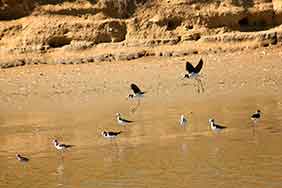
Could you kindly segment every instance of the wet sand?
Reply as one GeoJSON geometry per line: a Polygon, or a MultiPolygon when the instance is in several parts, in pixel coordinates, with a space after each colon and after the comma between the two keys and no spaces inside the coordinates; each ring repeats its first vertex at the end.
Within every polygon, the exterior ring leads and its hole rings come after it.
{"type": "Polygon", "coordinates": [[[280,174],[282,154],[280,147],[282,132],[282,98],[281,93],[282,67],[280,50],[259,49],[254,51],[238,52],[231,54],[194,55],[186,58],[144,58],[128,62],[112,62],[97,64],[67,65],[37,65],[0,70],[0,131],[0,169],[7,169],[0,172],[0,187],[60,187],[170,187],[174,186],[181,187],[234,187],[240,186],[249,188],[260,186],[276,187],[282,183],[280,174]],[[205,91],[199,92],[193,80],[181,80],[184,74],[185,60],[196,64],[202,56],[205,63],[202,74],[202,84],[205,91]],[[126,100],[130,92],[129,85],[134,82],[147,92],[138,109],[132,114],[131,109],[136,105],[136,101],[126,100]],[[76,146],[62,156],[53,148],[51,141],[55,138],[76,146]],[[213,134],[208,127],[208,120],[212,116],[219,123],[228,127],[222,134],[213,134]],[[115,112],[120,112],[129,119],[136,121],[132,125],[124,127],[118,126],[115,119],[115,112]],[[112,141],[103,139],[99,133],[103,130],[124,131],[119,138],[112,141]],[[257,108],[263,112],[263,118],[254,129],[250,116],[257,108]],[[31,158],[29,164],[23,165],[14,159],[17,151],[31,158]],[[189,120],[189,125],[184,129],[178,126],[178,120],[181,114],[185,114],[189,120]]]}

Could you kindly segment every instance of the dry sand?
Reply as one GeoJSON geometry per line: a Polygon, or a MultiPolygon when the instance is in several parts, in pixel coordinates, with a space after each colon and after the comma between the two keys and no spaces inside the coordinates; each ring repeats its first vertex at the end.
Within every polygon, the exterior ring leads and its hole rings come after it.
{"type": "Polygon", "coordinates": [[[204,100],[219,96],[248,95],[253,96],[270,92],[279,95],[281,92],[282,67],[281,60],[282,54],[281,49],[262,48],[264,49],[248,50],[241,52],[200,55],[193,55],[185,57],[147,57],[130,61],[107,62],[91,64],[71,65],[31,65],[20,67],[0,70],[0,96],[0,108],[1,112],[26,111],[46,111],[57,109],[74,110],[74,111],[96,105],[116,104],[116,106],[123,106],[120,104],[129,104],[125,97],[130,93],[129,87],[130,83],[135,83],[148,92],[147,95],[148,101],[170,101],[181,102],[181,100],[204,100]],[[189,61],[195,64],[203,57],[205,64],[202,73],[202,81],[205,91],[200,93],[198,91],[194,81],[190,80],[181,80],[185,72],[185,62],[189,61]]]}

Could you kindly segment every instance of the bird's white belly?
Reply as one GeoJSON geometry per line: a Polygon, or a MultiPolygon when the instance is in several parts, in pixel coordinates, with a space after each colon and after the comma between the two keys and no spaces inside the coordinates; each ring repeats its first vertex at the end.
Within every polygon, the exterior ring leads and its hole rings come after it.
{"type": "Polygon", "coordinates": [[[188,76],[192,79],[194,79],[198,77],[198,74],[196,73],[192,73],[188,76]]]}
{"type": "Polygon", "coordinates": [[[180,122],[180,126],[181,125],[183,126],[187,124],[187,120],[183,119],[185,120],[181,120],[180,122]]]}
{"type": "Polygon", "coordinates": [[[222,130],[220,129],[215,126],[212,126],[211,124],[211,129],[216,132],[220,132],[222,130]]]}
{"type": "Polygon", "coordinates": [[[112,139],[117,137],[113,135],[108,135],[103,137],[107,138],[112,139]]]}
{"type": "Polygon", "coordinates": [[[135,94],[135,98],[143,98],[144,96],[144,94],[135,94]]]}
{"type": "Polygon", "coordinates": [[[65,149],[64,148],[64,147],[58,145],[57,147],[56,145],[56,149],[61,150],[65,149]]]}
{"type": "Polygon", "coordinates": [[[119,119],[118,120],[118,124],[122,125],[126,125],[127,123],[119,119]]]}

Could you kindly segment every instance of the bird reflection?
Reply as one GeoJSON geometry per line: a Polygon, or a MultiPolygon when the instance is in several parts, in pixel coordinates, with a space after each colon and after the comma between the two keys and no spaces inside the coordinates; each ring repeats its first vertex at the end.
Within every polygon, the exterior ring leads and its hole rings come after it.
{"type": "Polygon", "coordinates": [[[64,166],[63,160],[61,160],[57,168],[56,169],[55,173],[58,178],[58,181],[57,186],[62,186],[66,185],[66,178],[64,174],[65,169],[64,166]]]}
{"type": "Polygon", "coordinates": [[[64,173],[64,167],[63,160],[59,165],[56,170],[56,174],[60,176],[62,176],[64,173]]]}

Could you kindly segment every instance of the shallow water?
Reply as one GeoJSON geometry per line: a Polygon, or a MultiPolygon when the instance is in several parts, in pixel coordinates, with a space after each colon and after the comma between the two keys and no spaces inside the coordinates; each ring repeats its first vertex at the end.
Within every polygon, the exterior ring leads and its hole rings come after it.
{"type": "Polygon", "coordinates": [[[281,114],[282,110],[281,97],[276,94],[268,94],[262,93],[254,97],[246,95],[240,96],[234,94],[214,97],[204,96],[194,100],[183,97],[182,100],[162,100],[158,98],[145,98],[135,113],[130,113],[131,102],[117,97],[115,104],[105,99],[98,102],[93,106],[87,106],[73,107],[71,111],[60,108],[49,111],[31,111],[9,112],[1,115],[0,134],[0,187],[81,187],[85,188],[92,187],[102,188],[119,187],[213,187],[245,187],[250,188],[265,187],[276,188],[282,186],[282,152],[281,148],[282,134],[282,121],[281,114]],[[50,142],[55,138],[64,143],[76,145],[68,151],[62,154],[56,151],[50,142]],[[212,116],[218,123],[229,127],[224,131],[218,134],[212,133],[208,126],[208,120],[212,116]],[[132,125],[121,127],[116,124],[115,114],[118,110],[127,118],[136,121],[132,125]],[[123,131],[119,138],[112,140],[104,139],[99,133],[103,130],[119,130],[123,131]],[[255,126],[249,117],[257,108],[263,112],[261,121],[257,122],[255,126]],[[186,128],[181,128],[178,124],[178,120],[181,114],[185,114],[190,122],[186,128]],[[18,151],[31,159],[29,163],[23,164],[16,160],[15,155],[18,151]]]}
{"type": "MultiPolygon", "coordinates": [[[[242,55],[206,57],[207,63],[203,72],[205,92],[199,94],[191,82],[181,81],[184,67],[183,60],[161,59],[146,59],[132,62],[110,63],[98,65],[48,66],[29,66],[7,70],[1,70],[0,83],[0,100],[0,187],[25,187],[29,188],[48,187],[99,187],[103,188],[118,187],[190,187],[205,188],[209,187],[226,188],[232,187],[255,188],[260,187],[277,188],[282,186],[282,152],[281,148],[282,134],[282,119],[281,72],[282,68],[281,59],[277,54],[266,56],[255,53],[246,57],[242,55]],[[130,112],[135,103],[125,99],[129,92],[128,85],[134,81],[148,92],[135,113],[130,112]],[[55,138],[64,143],[76,145],[68,151],[62,154],[56,151],[51,142],[55,138]],[[212,133],[208,125],[208,118],[213,118],[219,123],[229,128],[218,134],[212,133]],[[115,112],[121,112],[123,116],[136,122],[131,125],[123,127],[116,125],[115,112]],[[114,140],[104,139],[100,133],[104,130],[122,131],[121,136],[114,140]],[[262,119],[254,125],[249,116],[258,109],[262,110],[262,119]],[[180,127],[178,123],[181,114],[187,115],[189,123],[186,128],[180,127]],[[30,162],[23,164],[16,160],[15,156],[17,152],[30,158],[30,162]]],[[[198,61],[198,56],[192,62],[198,61]]]]}

